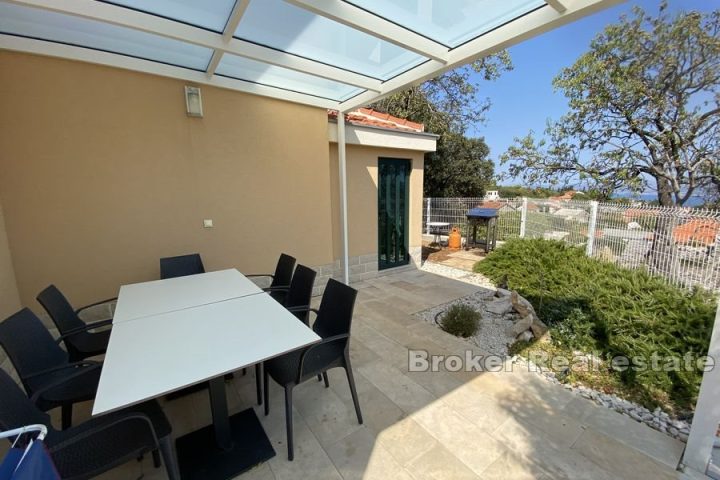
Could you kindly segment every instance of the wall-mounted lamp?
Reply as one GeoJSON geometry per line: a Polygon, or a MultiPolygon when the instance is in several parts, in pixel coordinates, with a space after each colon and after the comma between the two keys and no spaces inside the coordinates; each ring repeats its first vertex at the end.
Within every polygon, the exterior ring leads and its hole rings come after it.
{"type": "Polygon", "coordinates": [[[188,116],[197,117],[203,117],[202,101],[200,88],[196,87],[189,86],[185,86],[186,108],[188,116]]]}

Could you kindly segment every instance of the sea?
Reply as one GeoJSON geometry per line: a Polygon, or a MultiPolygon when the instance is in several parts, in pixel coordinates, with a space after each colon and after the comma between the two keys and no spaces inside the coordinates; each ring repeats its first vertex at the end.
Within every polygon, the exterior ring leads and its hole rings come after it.
{"type": "MultiPolygon", "coordinates": [[[[633,201],[641,200],[643,201],[650,202],[657,201],[657,194],[653,192],[640,194],[641,195],[632,195],[626,192],[624,193],[620,192],[613,195],[613,198],[623,198],[633,201]]],[[[695,195],[690,197],[684,205],[686,207],[700,207],[705,204],[707,200],[706,197],[699,195],[695,195]]]]}

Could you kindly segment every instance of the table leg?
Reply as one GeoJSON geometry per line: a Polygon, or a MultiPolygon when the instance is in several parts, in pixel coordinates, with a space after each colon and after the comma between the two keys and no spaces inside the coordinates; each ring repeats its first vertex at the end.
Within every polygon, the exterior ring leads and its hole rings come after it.
{"type": "Polygon", "coordinates": [[[230,427],[224,377],[215,377],[209,381],[209,388],[212,418],[215,432],[216,442],[221,449],[228,451],[233,448],[232,436],[230,427]]]}
{"type": "Polygon", "coordinates": [[[213,423],[176,439],[176,448],[181,478],[185,480],[225,480],[236,477],[240,474],[275,456],[275,452],[252,407],[230,416],[229,417],[224,377],[220,376],[209,381],[210,403],[213,423]]]}

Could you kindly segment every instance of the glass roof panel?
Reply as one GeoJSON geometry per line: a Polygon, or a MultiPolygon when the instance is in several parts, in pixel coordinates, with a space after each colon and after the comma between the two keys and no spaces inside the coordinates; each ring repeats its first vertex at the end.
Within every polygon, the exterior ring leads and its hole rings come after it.
{"type": "Polygon", "coordinates": [[[366,10],[451,48],[454,48],[495,28],[546,4],[543,0],[371,0],[343,0],[366,10]]]}
{"type": "Polygon", "coordinates": [[[101,0],[107,3],[110,3],[174,20],[218,32],[222,32],[231,13],[236,0],[151,0],[101,0]]]}
{"type": "Polygon", "coordinates": [[[235,33],[235,37],[379,79],[386,80],[428,60],[422,56],[339,23],[279,0],[251,1],[235,33]]]}
{"type": "Polygon", "coordinates": [[[216,70],[216,74],[252,82],[339,101],[348,99],[363,91],[362,89],[352,86],[303,73],[267,64],[242,57],[225,53],[222,58],[216,70]]]}
{"type": "Polygon", "coordinates": [[[155,35],[88,19],[32,8],[0,2],[0,33],[10,34],[96,49],[203,71],[207,69],[213,51],[210,49],[155,35]]]}

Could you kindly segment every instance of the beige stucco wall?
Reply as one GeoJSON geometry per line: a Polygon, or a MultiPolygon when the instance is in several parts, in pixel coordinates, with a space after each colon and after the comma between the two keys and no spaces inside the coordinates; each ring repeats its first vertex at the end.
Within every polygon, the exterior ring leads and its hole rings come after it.
{"type": "MultiPolygon", "coordinates": [[[[52,282],[68,293],[72,302],[78,304],[116,295],[120,284],[158,278],[158,257],[199,251],[208,269],[235,267],[247,272],[271,271],[281,250],[312,266],[333,262],[330,173],[325,110],[203,86],[204,119],[186,117],[182,81],[76,62],[0,51],[0,84],[4,104],[0,110],[0,194],[20,297],[24,304],[39,308],[33,301],[37,292],[52,282]],[[214,219],[214,229],[202,229],[203,218],[214,219]]],[[[0,268],[5,268],[0,230],[0,268]]]]}
{"type": "MultiPolygon", "coordinates": [[[[349,256],[356,256],[378,253],[377,212],[378,158],[382,157],[408,159],[412,161],[412,170],[410,175],[409,248],[422,246],[422,210],[424,154],[418,151],[351,145],[346,146],[348,190],[348,238],[349,256]]],[[[331,143],[329,148],[332,196],[333,232],[337,232],[333,245],[335,258],[340,258],[341,250],[339,231],[340,214],[339,209],[339,192],[337,144],[331,143]]]]}
{"type": "Polygon", "coordinates": [[[16,311],[20,308],[20,302],[11,254],[5,227],[4,214],[0,204],[0,319],[8,316],[16,311]]]}

